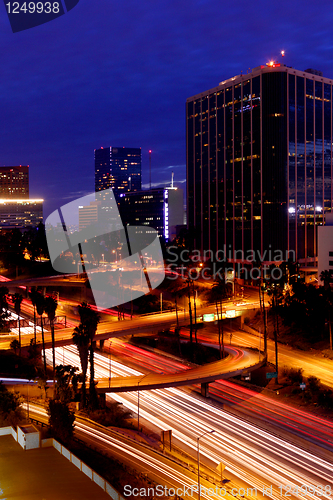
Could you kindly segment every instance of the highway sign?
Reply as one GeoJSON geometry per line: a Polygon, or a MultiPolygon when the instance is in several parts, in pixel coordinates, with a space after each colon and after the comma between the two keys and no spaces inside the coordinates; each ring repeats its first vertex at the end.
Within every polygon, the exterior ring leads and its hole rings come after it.
{"type": "Polygon", "coordinates": [[[300,382],[300,387],[303,391],[306,387],[306,384],[303,382],[301,384],[300,382]]]}
{"type": "Polygon", "coordinates": [[[266,378],[268,379],[277,378],[278,374],[277,372],[269,372],[267,373],[266,374],[266,378]]]}

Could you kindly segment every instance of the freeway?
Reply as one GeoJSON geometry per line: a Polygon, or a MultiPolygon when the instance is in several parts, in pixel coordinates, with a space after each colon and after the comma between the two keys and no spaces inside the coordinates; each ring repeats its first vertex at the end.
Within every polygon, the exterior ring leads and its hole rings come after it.
{"type": "MultiPolygon", "coordinates": [[[[295,349],[290,346],[284,344],[278,343],[278,350],[279,364],[280,368],[284,366],[298,368],[302,368],[305,377],[314,376],[319,378],[323,384],[333,388],[333,361],[324,357],[313,351],[308,352],[295,349]]],[[[245,332],[234,326],[231,326],[226,320],[224,328],[225,334],[225,338],[228,342],[232,333],[232,342],[238,345],[246,348],[250,347],[257,348],[261,345],[261,351],[263,348],[263,338],[250,333],[245,332]]],[[[198,339],[202,342],[218,342],[218,336],[217,327],[211,326],[205,332],[198,330],[198,339]]],[[[275,345],[273,340],[268,339],[268,361],[275,365],[275,345]]],[[[182,333],[188,337],[188,333],[183,330],[182,333]]]]}
{"type": "MultiPolygon", "coordinates": [[[[268,432],[261,427],[250,423],[221,409],[220,405],[205,400],[194,394],[189,394],[176,388],[143,391],[140,397],[140,418],[156,430],[172,430],[173,441],[195,457],[197,437],[204,432],[213,430],[214,434],[206,435],[201,441],[201,455],[204,463],[214,469],[221,462],[226,465],[225,477],[239,486],[250,486],[256,488],[258,492],[272,488],[269,496],[275,500],[281,500],[282,495],[305,500],[325,499],[331,500],[333,448],[329,451],[325,450],[322,455],[293,444],[277,432],[268,432]]],[[[63,352],[57,348],[58,363],[63,361],[79,366],[79,360],[74,347],[66,347],[63,352]]],[[[138,401],[135,394],[130,392],[123,394],[112,394],[112,398],[122,403],[136,413],[138,401]]],[[[109,360],[96,353],[95,362],[96,377],[106,378],[109,373],[109,360]]],[[[144,376],[143,373],[113,361],[112,370],[112,377],[137,375],[144,376]]]]}
{"type": "Polygon", "coordinates": [[[243,350],[236,347],[225,347],[228,356],[222,360],[170,374],[156,374],[154,373],[146,374],[143,382],[143,377],[137,376],[132,376],[118,377],[110,384],[110,378],[99,378],[97,386],[98,393],[133,391],[190,385],[190,384],[210,382],[219,379],[229,378],[241,374],[244,370],[251,371],[266,363],[264,359],[259,361],[257,351],[243,350]]]}
{"type": "MultiPolygon", "coordinates": [[[[228,410],[244,415],[252,421],[262,422],[267,426],[278,428],[296,436],[300,436],[313,445],[320,446],[330,450],[333,445],[333,422],[315,415],[302,409],[293,407],[278,399],[275,391],[268,389],[258,392],[227,380],[217,380],[209,385],[209,396],[227,405],[228,410]]],[[[174,373],[180,370],[190,369],[191,364],[175,357],[170,355],[162,355],[150,350],[145,349],[118,339],[108,342],[103,346],[111,358],[111,353],[128,365],[140,370],[140,365],[151,371],[159,373],[174,373]]],[[[109,377],[112,370],[112,363],[109,359],[109,377]]],[[[200,386],[195,386],[195,390],[200,393],[200,386]]]]}
{"type": "MultiPolygon", "coordinates": [[[[95,338],[97,340],[103,340],[112,337],[120,337],[140,333],[146,333],[155,332],[167,329],[177,324],[177,316],[176,311],[166,312],[143,315],[130,319],[125,319],[121,321],[115,321],[109,320],[100,322],[97,331],[95,338]]],[[[59,329],[56,332],[56,346],[68,345],[72,343],[72,337],[73,327],[69,328],[59,329]]],[[[239,306],[234,303],[229,303],[227,309],[237,309],[241,312],[245,308],[254,308],[252,303],[241,302],[239,306]]],[[[181,313],[179,311],[178,320],[180,326],[189,324],[189,315],[187,312],[181,313]]],[[[200,308],[197,313],[198,316],[208,313],[215,313],[215,305],[200,308]]],[[[8,349],[10,342],[8,339],[0,339],[0,349],[8,349]]],[[[45,330],[45,342],[47,347],[51,346],[51,333],[45,330]]],[[[22,346],[28,346],[33,335],[25,335],[22,341],[22,346]]],[[[41,343],[41,336],[39,335],[37,341],[41,343]]]]}
{"type": "MultiPolygon", "coordinates": [[[[184,467],[185,464],[179,461],[141,443],[115,432],[102,431],[100,426],[90,423],[83,419],[77,417],[75,425],[75,436],[94,448],[100,451],[109,453],[113,456],[133,469],[136,474],[141,474],[149,477],[149,479],[157,484],[165,486],[169,488],[178,488],[183,491],[189,488],[189,494],[181,496],[185,499],[193,498],[191,492],[191,487],[195,490],[197,483],[197,475],[194,467],[184,467]]],[[[47,421],[46,409],[38,405],[29,403],[29,412],[32,417],[41,421],[47,421]]],[[[201,486],[206,488],[220,486],[218,479],[218,475],[215,473],[214,483],[210,482],[204,477],[201,478],[201,486]]],[[[217,494],[209,495],[201,490],[201,497],[207,500],[220,498],[217,494]]],[[[235,498],[228,493],[224,497],[228,500],[235,500],[235,498]]]]}

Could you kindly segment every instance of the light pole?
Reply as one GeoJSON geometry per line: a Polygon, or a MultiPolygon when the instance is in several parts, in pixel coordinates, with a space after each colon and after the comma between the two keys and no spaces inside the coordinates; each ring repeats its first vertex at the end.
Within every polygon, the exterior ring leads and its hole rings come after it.
{"type": "Polygon", "coordinates": [[[200,500],[200,454],[199,445],[199,441],[204,435],[211,434],[215,432],[215,430],[211,430],[205,432],[199,436],[197,438],[197,453],[198,471],[198,500],[200,500]]]}
{"type": "Polygon", "coordinates": [[[118,260],[117,255],[117,250],[114,250],[111,252],[116,254],[116,261],[115,262],[119,261],[118,260]]]}
{"type": "Polygon", "coordinates": [[[142,381],[148,374],[145,374],[138,382],[138,432],[139,430],[139,410],[140,398],[139,393],[140,395],[139,386],[139,385],[142,381]]]}

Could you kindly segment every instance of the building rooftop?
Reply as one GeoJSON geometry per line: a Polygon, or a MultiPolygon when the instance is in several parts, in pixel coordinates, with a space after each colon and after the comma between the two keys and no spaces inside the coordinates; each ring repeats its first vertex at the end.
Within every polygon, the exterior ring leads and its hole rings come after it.
{"type": "Polygon", "coordinates": [[[28,500],[46,499],[51,500],[89,500],[93,499],[104,500],[110,500],[110,496],[106,493],[75,466],[64,457],[54,448],[41,448],[25,451],[21,447],[11,436],[1,436],[0,441],[1,445],[0,464],[1,475],[0,482],[0,498],[14,498],[28,500]]]}

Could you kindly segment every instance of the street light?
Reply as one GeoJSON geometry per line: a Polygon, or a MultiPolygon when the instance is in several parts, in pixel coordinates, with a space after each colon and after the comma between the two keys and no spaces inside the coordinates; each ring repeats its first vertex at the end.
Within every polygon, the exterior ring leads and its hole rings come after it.
{"type": "Polygon", "coordinates": [[[117,250],[114,250],[111,252],[116,254],[116,261],[115,262],[119,261],[118,260],[117,255],[117,250]]]}
{"type": "Polygon", "coordinates": [[[215,430],[210,430],[212,431],[207,431],[197,437],[197,453],[198,471],[198,500],[200,500],[200,457],[199,444],[199,440],[204,436],[208,434],[211,434],[215,432],[215,430]]]}
{"type": "Polygon", "coordinates": [[[110,345],[109,360],[109,387],[111,387],[111,349],[112,343],[110,340],[110,345]]]}
{"type": "Polygon", "coordinates": [[[140,395],[139,386],[139,385],[146,376],[150,374],[145,374],[138,382],[138,432],[139,430],[139,408],[140,398],[139,393],[140,395]]]}

